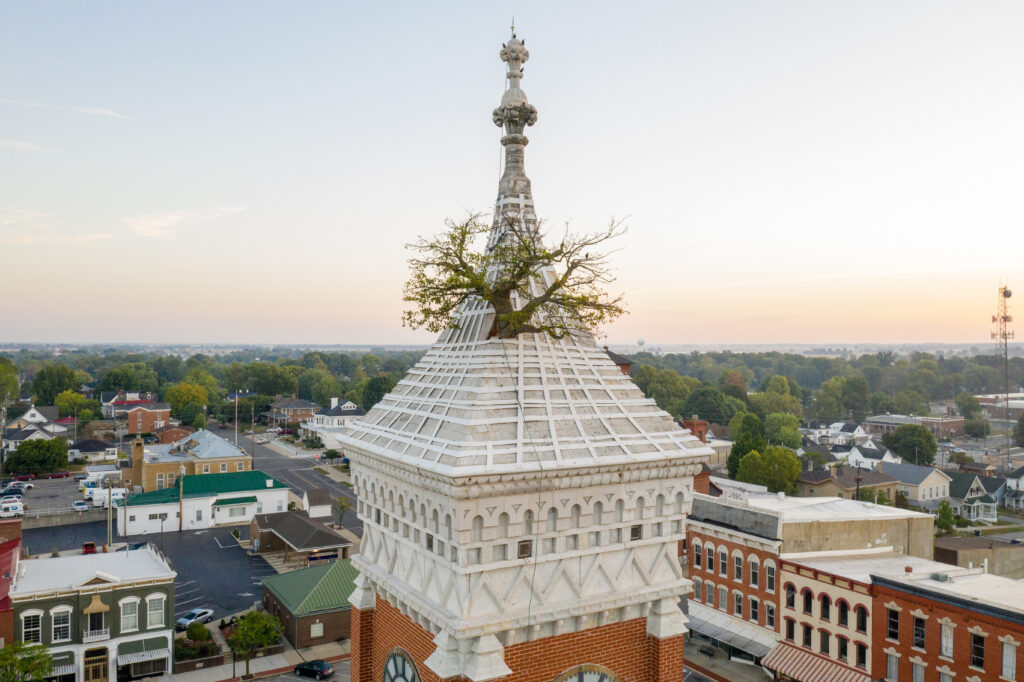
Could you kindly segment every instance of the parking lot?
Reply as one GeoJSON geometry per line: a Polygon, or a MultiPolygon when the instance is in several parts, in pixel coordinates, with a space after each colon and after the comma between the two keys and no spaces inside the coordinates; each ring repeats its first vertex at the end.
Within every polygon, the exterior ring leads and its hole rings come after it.
{"type": "Polygon", "coordinates": [[[24,493],[23,500],[31,511],[42,511],[54,509],[70,509],[74,501],[83,499],[80,490],[80,482],[69,477],[61,479],[41,479],[30,481],[34,487],[24,493]]]}
{"type": "MultiPolygon", "coordinates": [[[[166,554],[177,574],[175,585],[175,618],[179,617],[191,608],[202,607],[213,609],[215,620],[246,609],[262,599],[262,578],[277,573],[262,557],[249,555],[232,537],[230,528],[215,528],[206,530],[177,532],[122,538],[115,537],[114,542],[133,542],[150,541],[166,554]]],[[[53,549],[66,550],[80,548],[83,542],[92,541],[100,545],[106,542],[107,534],[105,521],[59,527],[27,529],[23,532],[24,543],[31,554],[46,553],[53,549]]]]}
{"type": "MultiPolygon", "coordinates": [[[[350,679],[350,664],[349,660],[344,660],[333,663],[335,670],[335,675],[328,679],[334,680],[339,682],[350,679]]],[[[297,676],[291,672],[264,679],[275,680],[287,680],[293,682],[300,680],[307,682],[313,678],[297,676]]]]}

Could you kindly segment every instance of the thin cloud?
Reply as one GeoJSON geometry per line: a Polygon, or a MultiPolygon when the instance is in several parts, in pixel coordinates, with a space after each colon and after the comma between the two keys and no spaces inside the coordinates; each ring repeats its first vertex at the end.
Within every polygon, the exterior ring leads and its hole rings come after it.
{"type": "Polygon", "coordinates": [[[77,243],[85,243],[110,239],[111,239],[115,236],[111,233],[102,232],[104,233],[95,233],[76,236],[71,240],[77,243]]]}
{"type": "Polygon", "coordinates": [[[14,140],[0,139],[0,147],[22,151],[41,152],[48,151],[47,148],[41,146],[30,142],[14,140]]]}
{"type": "Polygon", "coordinates": [[[218,206],[205,209],[175,211],[158,214],[151,214],[130,218],[125,221],[137,236],[153,238],[166,237],[173,235],[179,230],[212,221],[224,216],[244,211],[247,207],[241,206],[218,206]]]}
{"type": "Polygon", "coordinates": [[[28,209],[21,209],[5,207],[0,207],[0,226],[15,225],[40,220],[52,218],[50,214],[28,209]]]}
{"type": "Polygon", "coordinates": [[[95,107],[69,106],[50,105],[42,103],[13,100],[4,98],[0,98],[0,103],[28,108],[34,108],[55,111],[59,111],[70,112],[121,119],[131,120],[133,117],[125,115],[110,109],[95,107]]]}

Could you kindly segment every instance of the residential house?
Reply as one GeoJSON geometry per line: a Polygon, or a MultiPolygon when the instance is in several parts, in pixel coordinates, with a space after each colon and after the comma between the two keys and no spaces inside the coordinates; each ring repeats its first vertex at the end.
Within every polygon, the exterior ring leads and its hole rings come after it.
{"type": "Polygon", "coordinates": [[[289,491],[283,483],[260,471],[244,471],[212,475],[185,475],[172,487],[137,494],[128,498],[126,503],[117,508],[117,533],[122,536],[181,530],[196,530],[222,525],[248,524],[257,513],[286,511],[289,491]]]}
{"type": "Polygon", "coordinates": [[[720,440],[732,442],[730,430],[727,426],[714,422],[710,422],[707,429],[708,439],[711,440],[720,440]]]}
{"type": "Polygon", "coordinates": [[[282,553],[284,561],[295,560],[304,565],[310,565],[319,561],[329,561],[348,558],[351,542],[319,521],[309,518],[304,511],[291,510],[273,513],[257,514],[250,523],[250,538],[253,544],[253,549],[261,554],[282,553]]]}
{"type": "Polygon", "coordinates": [[[908,503],[931,510],[936,509],[941,502],[949,498],[949,486],[952,478],[942,470],[932,467],[881,461],[878,465],[878,470],[892,476],[898,483],[897,490],[904,494],[908,503]]]}
{"type": "Polygon", "coordinates": [[[319,519],[332,519],[333,498],[329,490],[324,487],[314,487],[304,491],[302,499],[302,508],[310,518],[319,519]]]}
{"type": "Polygon", "coordinates": [[[976,462],[972,461],[960,465],[960,471],[967,473],[972,473],[983,477],[988,476],[994,476],[998,470],[993,464],[981,462],[976,462]]]}
{"type": "Polygon", "coordinates": [[[45,645],[53,659],[52,679],[78,682],[158,676],[170,673],[172,666],[175,573],[165,558],[150,545],[132,551],[86,555],[79,554],[21,560],[9,590],[13,614],[15,640],[45,645]]]}
{"type": "Polygon", "coordinates": [[[83,428],[81,435],[86,438],[90,438],[108,440],[115,440],[123,437],[127,435],[127,425],[123,422],[112,419],[103,419],[90,422],[83,428]]]}
{"type": "Polygon", "coordinates": [[[300,425],[300,433],[305,437],[319,437],[327,449],[339,449],[340,445],[336,438],[339,434],[355,420],[365,415],[366,411],[351,401],[340,401],[339,398],[333,397],[329,408],[322,409],[300,425]]]}
{"type": "Polygon", "coordinates": [[[692,638],[708,641],[727,650],[730,656],[757,662],[770,653],[783,634],[780,596],[782,592],[781,565],[787,554],[807,552],[832,552],[873,546],[879,538],[887,538],[898,552],[931,558],[933,520],[931,515],[842,498],[804,498],[750,491],[726,484],[720,498],[695,493],[691,513],[687,522],[686,565],[694,587],[687,606],[692,638]]]}
{"type": "Polygon", "coordinates": [[[604,350],[613,363],[617,366],[624,375],[629,376],[631,375],[631,367],[633,363],[629,358],[609,350],[608,346],[604,346],[604,350]]]}
{"type": "Polygon", "coordinates": [[[59,417],[59,408],[55,406],[38,406],[32,405],[25,413],[8,423],[8,428],[21,428],[31,424],[42,425],[51,422],[55,422],[59,417]]]}
{"type": "Polygon", "coordinates": [[[879,641],[877,620],[873,618],[873,574],[900,574],[909,569],[916,571],[941,570],[949,567],[936,561],[894,552],[890,546],[847,552],[817,552],[783,555],[781,563],[782,602],[779,611],[782,622],[782,641],[761,661],[764,667],[776,673],[776,679],[790,679],[808,682],[814,681],[870,682],[881,677],[873,653],[879,641]]]}
{"type": "Polygon", "coordinates": [[[68,461],[74,461],[80,459],[84,459],[90,462],[95,462],[113,459],[117,459],[118,455],[118,448],[114,443],[104,440],[84,438],[76,441],[69,446],[68,453],[68,461]]]}
{"type": "Polygon", "coordinates": [[[910,568],[906,572],[872,576],[874,605],[872,617],[876,643],[872,650],[872,668],[879,677],[888,680],[934,680],[938,682],[978,682],[992,680],[1019,680],[1022,670],[1021,645],[1024,640],[1024,583],[986,573],[980,568],[968,569],[949,566],[943,570],[910,568]]]}
{"type": "Polygon", "coordinates": [[[177,477],[183,475],[221,474],[231,472],[244,472],[252,469],[252,457],[242,449],[204,429],[187,435],[180,440],[167,444],[146,444],[137,439],[133,442],[129,466],[121,470],[122,486],[130,488],[140,488],[144,493],[174,486],[177,477]]]}
{"type": "Polygon", "coordinates": [[[829,425],[829,443],[833,445],[856,445],[865,441],[869,436],[865,429],[859,424],[852,422],[834,422],[829,425]]]}
{"type": "Polygon", "coordinates": [[[1006,477],[1006,492],[1004,498],[1004,505],[1008,508],[1017,510],[1024,509],[1024,467],[1020,467],[1010,472],[1006,477]]]}
{"type": "Polygon", "coordinates": [[[131,391],[122,390],[115,392],[103,392],[100,399],[102,416],[108,419],[112,419],[129,408],[136,405],[145,405],[157,402],[158,398],[156,392],[140,391],[131,391]]]}
{"type": "Polygon", "coordinates": [[[40,424],[29,423],[21,428],[10,428],[5,431],[3,437],[3,452],[8,453],[16,451],[21,444],[30,440],[51,440],[55,437],[40,424]]]}
{"type": "Polygon", "coordinates": [[[937,440],[946,440],[963,434],[965,420],[961,417],[925,417],[910,415],[893,415],[887,414],[868,417],[862,424],[865,431],[871,436],[883,436],[888,433],[894,432],[899,426],[910,424],[921,425],[930,430],[937,440]]]}
{"type": "Polygon", "coordinates": [[[902,463],[903,459],[884,446],[868,439],[861,444],[852,446],[842,457],[849,466],[865,469],[876,470],[880,463],[902,463]]]}
{"type": "Polygon", "coordinates": [[[894,502],[898,482],[890,475],[884,472],[840,465],[831,467],[803,469],[796,483],[797,496],[806,497],[835,497],[855,499],[859,496],[870,495],[875,498],[884,491],[890,502],[894,502]]]}
{"type": "Polygon", "coordinates": [[[312,419],[316,413],[320,410],[320,406],[315,403],[303,399],[293,398],[279,398],[270,404],[270,421],[274,424],[296,423],[312,419]]]}
{"type": "Polygon", "coordinates": [[[960,536],[940,537],[935,539],[935,560],[965,568],[984,567],[987,572],[1016,580],[1024,580],[1024,545],[1018,540],[1004,540],[997,537],[971,536],[960,536]]]}
{"type": "Polygon", "coordinates": [[[135,404],[126,406],[115,406],[115,418],[126,425],[128,434],[134,435],[151,434],[171,424],[170,407],[168,403],[154,403],[135,404]]]}
{"type": "Polygon", "coordinates": [[[987,489],[978,475],[972,473],[956,472],[947,472],[951,480],[949,486],[949,494],[950,502],[955,512],[963,518],[968,520],[994,522],[998,519],[997,514],[998,501],[987,489]]]}
{"type": "Polygon", "coordinates": [[[348,560],[340,560],[263,578],[263,607],[266,612],[276,616],[282,624],[285,638],[297,649],[305,648],[338,640],[350,638],[350,607],[348,599],[354,589],[354,582],[359,573],[348,560]]]}

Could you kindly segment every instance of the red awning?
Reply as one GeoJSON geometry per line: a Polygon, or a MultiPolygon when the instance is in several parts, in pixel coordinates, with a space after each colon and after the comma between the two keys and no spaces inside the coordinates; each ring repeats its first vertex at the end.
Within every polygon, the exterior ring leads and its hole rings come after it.
{"type": "Polygon", "coordinates": [[[811,652],[780,642],[761,661],[762,666],[800,682],[872,682],[869,676],[811,652]]]}

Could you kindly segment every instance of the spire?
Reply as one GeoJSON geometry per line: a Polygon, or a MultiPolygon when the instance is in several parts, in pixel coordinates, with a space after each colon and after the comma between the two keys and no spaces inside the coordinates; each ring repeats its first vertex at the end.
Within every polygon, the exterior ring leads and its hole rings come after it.
{"type": "Polygon", "coordinates": [[[493,111],[493,122],[504,129],[505,134],[500,140],[505,149],[505,169],[499,185],[499,204],[503,196],[530,195],[530,182],[524,173],[523,156],[524,149],[529,140],[523,133],[526,126],[531,126],[537,121],[537,109],[529,104],[526,94],[520,86],[523,75],[523,65],[529,58],[529,53],[524,46],[524,42],[517,38],[513,28],[511,40],[503,45],[499,53],[501,60],[508,64],[507,78],[508,86],[503,95],[499,107],[493,111]]]}

